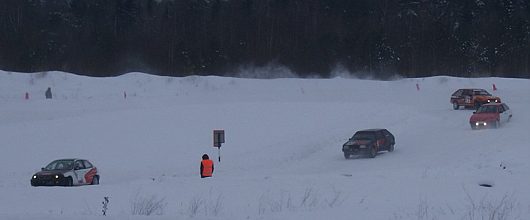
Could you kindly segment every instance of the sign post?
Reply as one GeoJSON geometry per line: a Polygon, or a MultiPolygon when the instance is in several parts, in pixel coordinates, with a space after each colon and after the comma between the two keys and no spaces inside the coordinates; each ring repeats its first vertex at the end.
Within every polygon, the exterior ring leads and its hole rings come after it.
{"type": "Polygon", "coordinates": [[[220,148],[222,143],[225,143],[225,135],[224,130],[214,130],[213,133],[213,147],[217,147],[218,149],[218,160],[220,163],[221,159],[220,152],[220,148]]]}

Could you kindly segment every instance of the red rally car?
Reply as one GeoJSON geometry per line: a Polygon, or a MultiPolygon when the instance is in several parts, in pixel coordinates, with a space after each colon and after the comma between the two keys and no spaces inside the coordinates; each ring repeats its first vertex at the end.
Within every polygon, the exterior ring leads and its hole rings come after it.
{"type": "Polygon", "coordinates": [[[500,127],[502,123],[508,122],[512,117],[512,112],[509,108],[505,103],[492,103],[483,105],[475,112],[473,114],[470,118],[469,122],[472,129],[486,128],[491,127],[496,128],[500,127]]]}

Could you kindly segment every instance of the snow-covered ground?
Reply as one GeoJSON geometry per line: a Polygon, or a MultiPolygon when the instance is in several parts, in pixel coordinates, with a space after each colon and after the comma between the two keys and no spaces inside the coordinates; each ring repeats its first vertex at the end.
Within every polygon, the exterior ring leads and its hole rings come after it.
{"type": "Polygon", "coordinates": [[[245,79],[221,77],[162,77],[136,73],[110,78],[90,78],[58,72],[29,74],[0,72],[0,214],[0,219],[259,219],[368,219],[372,220],[425,219],[530,219],[530,80],[523,79],[438,77],[381,81],[338,78],[330,79],[245,79]],[[512,109],[515,117],[499,129],[471,130],[468,121],[473,110],[453,110],[449,100],[451,93],[462,87],[484,88],[501,97],[512,109]],[[55,158],[87,158],[99,168],[102,185],[75,187],[30,187],[30,176],[55,158]],[[396,135],[396,151],[381,152],[373,159],[361,157],[345,160],[340,147],[357,130],[366,128],[386,128],[396,135]],[[199,178],[200,157],[204,152],[216,159],[214,178],[204,179],[199,178]],[[221,147],[221,163],[217,162],[218,149],[211,146],[213,129],[225,129],[227,142],[221,147]],[[151,202],[156,203],[152,216],[134,215],[133,205],[147,205],[151,202]],[[102,216],[103,198],[109,196],[107,216],[102,216]],[[51,86],[54,99],[44,100],[44,91],[51,86]],[[478,186],[484,183],[494,185],[490,188],[478,186]],[[491,91],[492,84],[496,85],[498,91],[491,91]],[[23,98],[28,91],[29,101],[23,98]]]}

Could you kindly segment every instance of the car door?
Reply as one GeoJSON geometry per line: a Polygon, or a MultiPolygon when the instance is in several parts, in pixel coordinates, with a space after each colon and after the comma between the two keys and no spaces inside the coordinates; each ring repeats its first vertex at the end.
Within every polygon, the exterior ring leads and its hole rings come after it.
{"type": "Polygon", "coordinates": [[[376,145],[378,148],[378,150],[385,149],[386,149],[387,143],[387,141],[385,141],[385,138],[382,132],[383,131],[377,131],[376,134],[376,145]]]}
{"type": "Polygon", "coordinates": [[[461,100],[460,98],[461,102],[461,103],[458,104],[469,106],[470,105],[472,105],[472,90],[465,89],[462,93],[461,100]]]}
{"type": "Polygon", "coordinates": [[[500,106],[497,106],[497,111],[499,114],[499,120],[501,123],[502,124],[506,122],[506,117],[504,109],[502,105],[498,105],[500,106]]]}
{"type": "Polygon", "coordinates": [[[75,180],[74,180],[76,185],[86,184],[85,175],[88,171],[85,167],[85,166],[81,160],[76,160],[74,164],[74,172],[75,180]]]}
{"type": "MultiPolygon", "coordinates": [[[[83,160],[85,167],[87,170],[84,177],[85,178],[85,182],[88,184],[92,183],[94,176],[98,175],[97,174],[97,168],[92,165],[89,161],[85,160],[83,160]]],[[[98,180],[99,182],[99,179],[98,180]]]]}
{"type": "Polygon", "coordinates": [[[511,116],[511,112],[508,107],[504,104],[503,104],[499,106],[500,118],[503,123],[507,122],[511,116]]]}
{"type": "Polygon", "coordinates": [[[385,130],[387,129],[383,130],[383,135],[385,136],[386,142],[386,147],[388,147],[395,142],[393,135],[387,130],[385,130]]]}

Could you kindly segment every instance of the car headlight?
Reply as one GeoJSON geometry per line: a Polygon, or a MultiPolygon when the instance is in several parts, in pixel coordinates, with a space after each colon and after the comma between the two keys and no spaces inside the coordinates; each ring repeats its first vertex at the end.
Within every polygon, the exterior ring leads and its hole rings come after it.
{"type": "Polygon", "coordinates": [[[488,103],[492,102],[490,101],[492,100],[487,100],[488,103]]]}
{"type": "Polygon", "coordinates": [[[38,177],[35,175],[31,178],[36,179],[38,177]]]}
{"type": "Polygon", "coordinates": [[[488,125],[486,124],[488,123],[484,122],[484,126],[488,125]]]}
{"type": "Polygon", "coordinates": [[[478,122],[474,123],[477,125],[475,126],[479,126],[479,123],[478,122]]]}
{"type": "Polygon", "coordinates": [[[57,175],[55,175],[55,178],[58,179],[60,177],[57,175]]]}

